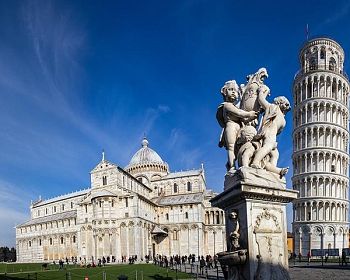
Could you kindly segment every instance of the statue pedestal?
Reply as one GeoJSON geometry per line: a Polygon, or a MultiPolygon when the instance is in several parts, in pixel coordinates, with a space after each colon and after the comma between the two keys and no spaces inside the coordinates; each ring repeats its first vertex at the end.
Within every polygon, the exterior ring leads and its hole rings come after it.
{"type": "Polygon", "coordinates": [[[290,202],[297,197],[297,191],[289,190],[285,189],[285,179],[280,179],[278,175],[262,169],[258,169],[247,167],[242,167],[232,175],[226,175],[224,191],[211,200],[213,206],[222,208],[225,212],[226,222],[227,248],[231,248],[230,234],[234,229],[234,223],[229,217],[234,210],[238,213],[239,229],[239,240],[240,250],[235,252],[229,252],[219,253],[219,260],[224,269],[228,272],[227,279],[289,279],[288,268],[287,236],[286,215],[286,203],[290,202]],[[245,258],[241,258],[237,262],[237,254],[242,255],[242,252],[246,252],[245,258]]]}

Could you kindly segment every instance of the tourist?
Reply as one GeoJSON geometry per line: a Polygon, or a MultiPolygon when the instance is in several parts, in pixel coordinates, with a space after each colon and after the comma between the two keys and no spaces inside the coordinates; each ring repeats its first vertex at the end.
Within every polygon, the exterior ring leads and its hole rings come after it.
{"type": "Polygon", "coordinates": [[[206,264],[203,255],[200,259],[200,272],[203,276],[204,272],[204,268],[206,264]]]}
{"type": "Polygon", "coordinates": [[[59,268],[60,270],[64,268],[64,263],[62,259],[60,259],[59,262],[59,268]]]}
{"type": "Polygon", "coordinates": [[[342,251],[342,263],[340,264],[345,265],[343,264],[347,265],[347,263],[346,252],[344,248],[342,251]]]}

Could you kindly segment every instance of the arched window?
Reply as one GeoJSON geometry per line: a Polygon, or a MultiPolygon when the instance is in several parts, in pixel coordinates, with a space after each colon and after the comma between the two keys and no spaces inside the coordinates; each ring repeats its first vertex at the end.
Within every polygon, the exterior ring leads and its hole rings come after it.
{"type": "Polygon", "coordinates": [[[39,246],[43,245],[42,244],[42,240],[40,238],[39,240],[39,246]]]}
{"type": "Polygon", "coordinates": [[[166,213],[166,220],[169,220],[169,215],[170,214],[166,213]]]}
{"type": "Polygon", "coordinates": [[[31,247],[31,241],[29,241],[29,247],[31,247]]]}
{"type": "Polygon", "coordinates": [[[220,224],[220,219],[219,212],[216,212],[216,224],[220,224]]]}
{"type": "Polygon", "coordinates": [[[317,59],[315,57],[311,57],[313,58],[310,58],[309,65],[309,69],[312,70],[316,70],[317,68],[317,59]]]}
{"type": "Polygon", "coordinates": [[[103,180],[103,184],[104,186],[107,185],[107,176],[103,176],[102,178],[103,180]]]}
{"type": "Polygon", "coordinates": [[[64,242],[64,238],[62,236],[60,239],[61,244],[65,243],[64,242]]]}
{"type": "Polygon", "coordinates": [[[187,182],[187,191],[192,191],[192,187],[191,182],[187,182]]]}
{"type": "Polygon", "coordinates": [[[188,219],[188,212],[185,212],[185,218],[188,219]]]}
{"type": "Polygon", "coordinates": [[[177,193],[178,191],[178,186],[175,182],[174,184],[174,193],[177,193]]]}
{"type": "Polygon", "coordinates": [[[73,236],[73,243],[77,242],[76,241],[76,236],[73,236]]]}
{"type": "Polygon", "coordinates": [[[177,229],[174,229],[173,235],[173,239],[176,240],[178,240],[178,233],[177,229]]]}
{"type": "Polygon", "coordinates": [[[336,70],[336,62],[334,58],[332,56],[329,61],[329,70],[334,71],[336,70]]]}
{"type": "Polygon", "coordinates": [[[320,59],[325,59],[325,50],[323,49],[321,49],[320,54],[320,59]]]}
{"type": "Polygon", "coordinates": [[[51,237],[49,240],[49,244],[52,245],[53,244],[52,239],[51,237]]]}

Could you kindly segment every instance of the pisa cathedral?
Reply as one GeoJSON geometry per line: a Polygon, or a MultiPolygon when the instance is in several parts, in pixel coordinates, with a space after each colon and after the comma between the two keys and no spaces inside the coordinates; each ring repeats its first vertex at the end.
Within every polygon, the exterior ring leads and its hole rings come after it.
{"type": "Polygon", "coordinates": [[[294,252],[306,256],[311,249],[340,249],[349,247],[349,225],[348,221],[349,199],[349,182],[348,169],[349,161],[348,148],[349,132],[348,128],[349,106],[348,100],[349,88],[349,80],[343,69],[344,63],[344,51],[338,43],[328,38],[318,38],[309,41],[302,47],[299,57],[301,68],[295,77],[293,88],[294,99],[293,126],[293,176],[292,180],[293,188],[299,191],[299,196],[293,203],[294,213],[293,217],[294,252]]]}
{"type": "Polygon", "coordinates": [[[90,262],[99,258],[108,257],[112,260],[120,261],[124,257],[136,256],[140,259],[147,255],[151,257],[157,254],[168,255],[213,255],[218,252],[224,251],[226,246],[224,213],[221,209],[212,207],[209,200],[216,195],[206,188],[204,168],[179,172],[170,172],[168,164],[153,150],[149,146],[148,140],[144,139],[141,147],[132,158],[128,166],[124,169],[105,159],[104,153],[101,161],[91,172],[91,188],[46,200],[40,200],[31,204],[30,208],[31,216],[30,220],[16,227],[16,238],[17,262],[37,262],[76,258],[90,262]]]}

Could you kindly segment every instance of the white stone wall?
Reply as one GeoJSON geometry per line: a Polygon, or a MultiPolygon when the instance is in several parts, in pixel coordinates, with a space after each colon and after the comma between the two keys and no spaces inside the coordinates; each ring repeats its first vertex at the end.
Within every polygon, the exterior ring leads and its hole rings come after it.
{"type": "Polygon", "coordinates": [[[301,69],[295,77],[293,88],[294,99],[293,122],[293,189],[299,190],[299,196],[293,203],[294,216],[293,223],[293,231],[295,248],[294,252],[306,256],[311,249],[343,248],[348,247],[348,216],[349,202],[348,198],[349,188],[349,169],[348,142],[349,138],[348,123],[349,114],[348,105],[349,82],[343,70],[344,58],[344,52],[338,43],[329,39],[322,38],[312,40],[305,44],[300,54],[301,69]]]}
{"type": "Polygon", "coordinates": [[[28,227],[24,228],[17,228],[17,235],[16,242],[18,262],[30,262],[54,260],[62,259],[67,257],[69,258],[78,256],[77,246],[78,240],[77,231],[77,227],[74,223],[74,219],[72,219],[69,226],[67,221],[64,221],[64,226],[62,225],[62,221],[55,221],[49,224],[46,230],[46,224],[41,228],[42,224],[36,226],[31,226],[31,230],[27,230],[28,227]],[[22,229],[22,235],[19,231],[22,229]]]}
{"type": "MultiPolygon", "coordinates": [[[[169,255],[206,255],[225,250],[225,228],[223,214],[221,209],[211,207],[209,200],[214,194],[206,192],[204,176],[202,172],[190,172],[185,176],[166,178],[168,173],[162,174],[165,178],[145,185],[112,163],[103,159],[91,172],[91,189],[35,203],[31,207],[31,220],[17,227],[16,232],[18,262],[31,262],[50,261],[68,258],[77,257],[78,262],[90,262],[99,258],[114,256],[118,262],[124,256],[128,257],[136,254],[140,260],[146,255],[160,254],[169,255]],[[158,189],[163,188],[162,197],[192,194],[200,194],[203,199],[192,203],[168,205],[160,205],[151,200],[152,196],[156,200],[159,196],[158,189]],[[156,225],[168,233],[168,236],[157,236],[150,234],[156,225]],[[175,193],[174,184],[178,185],[175,193]],[[47,222],[39,222],[46,218],[47,222]]],[[[146,175],[153,178],[146,165],[146,175]]],[[[143,171],[139,165],[137,171],[143,171]]]]}

